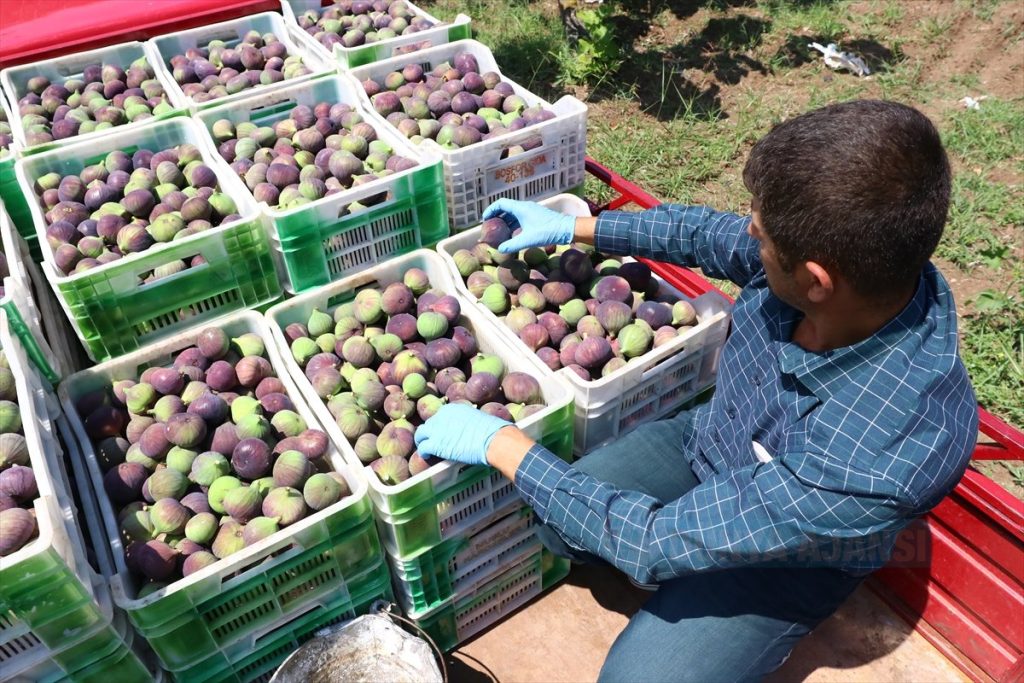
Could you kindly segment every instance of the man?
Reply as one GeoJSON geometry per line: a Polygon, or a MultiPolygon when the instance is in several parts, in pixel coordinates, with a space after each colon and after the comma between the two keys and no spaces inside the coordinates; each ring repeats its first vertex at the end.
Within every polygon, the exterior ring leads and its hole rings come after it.
{"type": "Polygon", "coordinates": [[[445,406],[415,434],[421,453],[494,466],[511,479],[545,525],[545,542],[561,555],[610,562],[638,582],[659,584],[658,590],[617,639],[603,666],[601,681],[758,681],[780,665],[797,642],[838,607],[868,573],[885,564],[900,529],[935,506],[958,482],[971,455],[977,427],[975,398],[957,351],[956,315],[950,289],[928,260],[939,240],[949,207],[950,169],[937,132],[925,115],[901,104],[879,101],[854,101],[823,108],[780,124],[753,147],[743,177],[754,201],[749,219],[696,207],[665,205],[639,213],[607,212],[595,219],[571,219],[534,204],[501,200],[487,210],[522,229],[501,251],[574,240],[592,243],[602,253],[627,254],[701,268],[710,276],[729,279],[743,288],[734,306],[732,333],[721,354],[715,395],[709,404],[642,427],[569,466],[505,422],[462,405],[445,406]]]}

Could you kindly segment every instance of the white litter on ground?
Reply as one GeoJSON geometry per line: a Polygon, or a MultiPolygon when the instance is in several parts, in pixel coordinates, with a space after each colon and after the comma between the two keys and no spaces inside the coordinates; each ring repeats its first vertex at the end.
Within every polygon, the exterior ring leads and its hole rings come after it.
{"type": "Polygon", "coordinates": [[[829,43],[826,47],[816,42],[812,42],[808,46],[822,53],[825,64],[833,69],[845,69],[859,76],[866,76],[871,73],[869,68],[865,62],[859,57],[850,53],[840,51],[835,43],[829,43]]]}
{"type": "Polygon", "coordinates": [[[988,99],[988,96],[983,95],[976,98],[967,95],[959,101],[966,109],[979,110],[981,101],[988,99]]]}

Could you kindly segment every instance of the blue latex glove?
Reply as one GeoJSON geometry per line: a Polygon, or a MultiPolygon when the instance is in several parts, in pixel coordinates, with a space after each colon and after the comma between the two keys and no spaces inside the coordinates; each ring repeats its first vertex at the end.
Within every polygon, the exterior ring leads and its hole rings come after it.
{"type": "Polygon", "coordinates": [[[436,414],[415,430],[414,439],[421,456],[431,455],[471,465],[487,465],[486,453],[490,443],[497,431],[512,424],[464,404],[448,404],[441,407],[436,414]]]}
{"type": "Polygon", "coordinates": [[[511,229],[522,228],[520,234],[500,244],[498,250],[503,253],[516,253],[526,248],[569,244],[574,240],[576,217],[554,211],[534,202],[513,200],[504,198],[496,201],[486,208],[483,214],[484,220],[500,216],[511,229]]]}

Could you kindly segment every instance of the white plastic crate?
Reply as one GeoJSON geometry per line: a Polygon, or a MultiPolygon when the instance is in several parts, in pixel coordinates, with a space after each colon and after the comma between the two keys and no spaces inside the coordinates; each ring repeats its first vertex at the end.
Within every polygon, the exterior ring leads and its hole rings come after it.
{"type": "Polygon", "coordinates": [[[494,577],[510,567],[518,564],[541,548],[541,540],[537,537],[532,511],[527,507],[520,507],[471,536],[450,539],[411,558],[399,559],[389,556],[396,596],[405,613],[425,612],[451,597],[458,599],[469,588],[494,577]]]}
{"type": "MultiPolygon", "coordinates": [[[[717,293],[707,293],[690,300],[701,321],[685,334],[630,361],[622,368],[605,377],[587,381],[565,368],[553,372],[505,325],[504,321],[478,302],[466,285],[454,263],[453,254],[460,249],[471,249],[479,240],[479,226],[443,240],[437,247],[461,294],[472,302],[481,316],[499,328],[509,345],[532,360],[537,367],[548,375],[564,377],[574,390],[576,410],[575,427],[575,448],[577,454],[584,454],[626,433],[640,424],[658,419],[683,406],[713,384],[719,353],[728,333],[731,316],[729,302],[717,293]]],[[[561,195],[541,202],[548,208],[575,216],[589,216],[589,210],[585,202],[572,195],[561,195]]],[[[663,291],[681,299],[690,299],[655,274],[663,291]]]]}
{"type": "Polygon", "coordinates": [[[130,63],[141,57],[147,58],[156,78],[163,87],[168,104],[173,107],[173,111],[152,117],[149,121],[183,115],[183,101],[175,96],[173,78],[154,61],[142,42],[132,41],[104,47],[97,49],[6,68],[0,71],[0,83],[9,96],[11,109],[15,114],[11,122],[14,137],[25,154],[33,154],[64,145],[87,141],[133,126],[139,125],[144,122],[132,122],[109,128],[29,147],[17,110],[17,103],[27,92],[27,81],[36,76],[45,76],[53,83],[61,83],[72,78],[80,78],[85,67],[95,64],[113,63],[127,70],[130,63]]]}
{"type": "MultiPolygon", "coordinates": [[[[113,573],[109,578],[115,604],[124,610],[161,658],[164,667],[176,670],[187,669],[206,657],[244,650],[269,629],[265,623],[305,612],[312,603],[320,599],[327,585],[337,586],[352,577],[341,575],[334,564],[332,547],[325,556],[324,543],[345,544],[349,552],[359,549],[362,554],[351,559],[358,577],[384,561],[371,522],[367,486],[360,470],[348,465],[336,448],[330,446],[324,458],[347,482],[352,494],[329,507],[312,514],[265,539],[145,597],[137,599],[138,583],[126,566],[122,539],[116,521],[116,511],[105,493],[100,465],[74,404],[77,397],[123,378],[136,378],[146,366],[169,366],[177,352],[191,345],[204,326],[197,326],[120,358],[103,363],[64,379],[58,390],[64,412],[81,452],[89,483],[79,480],[80,490],[91,487],[100,519],[86,519],[90,529],[103,529],[94,533],[94,545],[110,547],[113,573]],[[182,625],[195,624],[192,650],[170,654],[161,649],[169,646],[153,633],[172,633],[177,644],[183,645],[182,625]],[[278,593],[289,595],[287,604],[278,604],[278,593]],[[323,572],[330,571],[333,583],[323,583],[323,572]],[[213,635],[196,633],[204,627],[213,635]]],[[[210,321],[233,338],[251,331],[265,340],[266,355],[295,405],[295,410],[311,428],[321,428],[314,414],[302,401],[300,393],[286,373],[263,317],[253,311],[244,311],[210,321]]],[[[88,517],[94,516],[88,505],[82,502],[88,517]]]]}
{"type": "Polygon", "coordinates": [[[121,130],[90,143],[69,145],[18,160],[15,169],[21,188],[30,198],[30,210],[43,255],[42,270],[65,315],[91,359],[114,357],[189,326],[235,310],[267,303],[281,293],[260,208],[235,173],[225,173],[218,157],[210,152],[203,133],[195,121],[179,117],[121,130]],[[45,213],[33,189],[36,179],[49,172],[78,174],[89,163],[112,151],[138,148],[163,149],[186,143],[196,145],[205,163],[215,170],[220,189],[234,201],[239,219],[171,242],[164,243],[86,271],[64,275],[54,265],[54,253],[46,239],[45,213]],[[207,262],[153,282],[143,283],[143,276],[164,263],[201,255],[207,262]]]}
{"type": "Polygon", "coordinates": [[[197,28],[178,31],[155,37],[147,42],[146,46],[151,62],[163,71],[175,103],[194,112],[210,107],[240,100],[259,92],[308,79],[317,77],[334,70],[333,64],[310,50],[307,42],[295,33],[298,29],[285,22],[281,15],[273,12],[264,12],[197,28]],[[223,40],[230,48],[238,44],[248,30],[255,30],[261,34],[272,33],[287,47],[287,56],[298,55],[313,73],[269,85],[259,85],[247,88],[238,93],[203,102],[196,102],[193,98],[186,96],[173,77],[168,61],[176,55],[184,54],[187,49],[204,47],[214,40],[223,40]]]}
{"type": "MultiPolygon", "coordinates": [[[[305,322],[314,309],[333,311],[337,304],[367,286],[382,287],[400,280],[408,269],[415,267],[425,271],[433,289],[451,293],[456,292],[451,276],[435,251],[417,250],[325,287],[295,297],[272,307],[267,313],[271,329],[289,373],[348,462],[354,466],[362,466],[352,447],[292,356],[283,329],[292,322],[305,322]]],[[[458,485],[489,480],[481,468],[443,461],[395,486],[386,486],[367,468],[370,494],[380,519],[390,522],[407,519],[411,511],[418,513],[425,507],[431,507],[443,518],[446,513],[460,506],[441,498],[449,498],[458,492],[449,490],[458,485]]],[[[568,386],[556,377],[549,382],[542,382],[541,386],[546,407],[517,424],[524,433],[541,442],[554,437],[562,439],[567,425],[563,422],[573,398],[568,386]]],[[[498,355],[503,359],[508,371],[521,371],[539,375],[535,366],[520,354],[514,352],[492,326],[487,325],[464,297],[460,297],[462,312],[459,323],[471,331],[477,340],[480,350],[498,355]]],[[[439,524],[434,532],[447,538],[439,524]]],[[[406,555],[409,550],[403,549],[392,554],[406,555]]]]}
{"type": "Polygon", "coordinates": [[[298,19],[305,11],[326,8],[336,3],[331,0],[282,0],[282,12],[286,20],[295,26],[301,37],[308,42],[310,48],[324,59],[333,61],[341,71],[395,56],[406,54],[422,49],[470,37],[470,18],[460,12],[452,22],[443,22],[410,2],[405,3],[413,13],[432,22],[433,26],[425,30],[351,48],[336,43],[330,50],[298,25],[298,19]]]}
{"type": "Polygon", "coordinates": [[[290,294],[321,285],[378,264],[400,253],[431,244],[448,235],[440,155],[437,151],[415,146],[372,110],[367,110],[358,86],[338,75],[285,85],[236,102],[210,108],[193,116],[207,131],[206,141],[209,152],[221,161],[226,173],[235,173],[219,155],[212,134],[213,124],[221,118],[235,123],[248,122],[269,126],[284,118],[297,105],[315,106],[318,102],[343,103],[354,107],[376,131],[379,139],[386,142],[399,154],[419,162],[417,167],[398,172],[291,209],[281,209],[261,203],[262,210],[269,220],[271,241],[283,286],[290,294]],[[387,198],[355,214],[347,214],[346,208],[350,203],[381,195],[387,198]]]}
{"type": "Polygon", "coordinates": [[[57,356],[47,342],[43,326],[41,311],[35,300],[34,282],[42,282],[38,267],[31,259],[27,246],[12,225],[2,202],[0,202],[0,239],[10,273],[3,281],[4,294],[0,301],[0,308],[6,309],[9,314],[8,322],[14,333],[20,338],[31,361],[51,384],[56,384],[68,368],[67,359],[57,356]],[[15,310],[19,320],[10,319],[15,310]],[[36,274],[35,281],[29,271],[36,274]]]}
{"type": "MultiPolygon", "coordinates": [[[[585,178],[586,130],[587,106],[568,94],[551,104],[502,75],[502,79],[510,83],[516,95],[523,97],[529,107],[539,104],[555,113],[556,118],[456,150],[445,150],[428,139],[422,145],[439,149],[444,161],[449,216],[452,229],[459,230],[480,224],[485,207],[499,198],[538,200],[581,187],[585,178]],[[538,135],[542,144],[526,152],[502,160],[502,152],[538,135]]],[[[473,40],[462,40],[352,69],[348,75],[360,83],[368,78],[381,79],[388,73],[411,63],[421,64],[426,72],[443,62],[451,60],[457,52],[467,51],[476,58],[481,72],[501,72],[491,52],[485,45],[473,40]]],[[[363,95],[367,107],[372,108],[369,97],[363,95]]]]}
{"type": "Polygon", "coordinates": [[[453,596],[440,605],[424,612],[411,611],[407,616],[427,633],[440,648],[447,651],[507,616],[564,578],[569,572],[569,559],[556,557],[540,546],[517,564],[508,567],[496,576],[482,580],[466,588],[461,595],[453,596]]]}
{"type": "Polygon", "coordinates": [[[45,393],[20,346],[7,329],[6,311],[0,310],[0,342],[15,380],[24,432],[39,494],[34,503],[39,536],[15,552],[0,559],[0,670],[11,675],[36,666],[53,656],[58,639],[56,631],[73,640],[76,628],[89,628],[103,619],[96,601],[107,588],[97,583],[85,557],[85,546],[77,526],[77,517],[69,495],[61,455],[49,418],[45,393]],[[41,631],[34,630],[23,618],[32,614],[30,622],[40,624],[41,631]]]}

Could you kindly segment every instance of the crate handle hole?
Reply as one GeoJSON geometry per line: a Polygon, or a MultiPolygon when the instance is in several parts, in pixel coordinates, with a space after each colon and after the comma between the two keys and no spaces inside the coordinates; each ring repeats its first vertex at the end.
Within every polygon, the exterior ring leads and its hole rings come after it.
{"type": "Polygon", "coordinates": [[[182,272],[193,271],[198,268],[208,265],[203,254],[197,253],[177,259],[172,259],[152,269],[141,272],[137,275],[139,288],[144,287],[162,282],[182,272]],[[185,267],[180,267],[182,263],[185,267]]]}
{"type": "Polygon", "coordinates": [[[391,191],[387,191],[371,195],[339,207],[337,218],[340,219],[363,212],[376,205],[381,204],[393,198],[391,191]]]}

